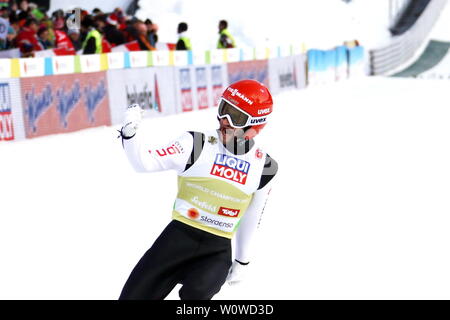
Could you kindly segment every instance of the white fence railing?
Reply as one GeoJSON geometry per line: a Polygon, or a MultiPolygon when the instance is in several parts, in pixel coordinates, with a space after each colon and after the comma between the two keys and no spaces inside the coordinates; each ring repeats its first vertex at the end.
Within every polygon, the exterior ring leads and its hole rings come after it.
{"type": "Polygon", "coordinates": [[[446,4],[447,4],[447,0],[432,0],[423,13],[412,27],[402,35],[392,37],[390,44],[384,47],[376,49],[370,51],[370,71],[371,75],[383,75],[395,69],[409,61],[425,40],[446,4]]]}

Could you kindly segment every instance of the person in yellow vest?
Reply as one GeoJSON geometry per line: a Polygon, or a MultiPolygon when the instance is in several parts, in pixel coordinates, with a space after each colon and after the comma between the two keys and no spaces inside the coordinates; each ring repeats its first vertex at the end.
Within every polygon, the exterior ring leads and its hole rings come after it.
{"type": "Polygon", "coordinates": [[[219,49],[228,48],[234,48],[236,47],[234,38],[230,33],[228,30],[228,22],[225,20],[220,20],[218,28],[219,28],[219,39],[217,44],[217,48],[219,49]]]}
{"type": "MultiPolygon", "coordinates": [[[[208,300],[218,293],[225,281],[234,284],[242,280],[248,270],[251,257],[251,243],[260,221],[278,168],[277,164],[254,139],[266,124],[273,107],[272,95],[263,84],[253,80],[242,80],[232,84],[223,91],[218,110],[219,129],[202,132],[188,131],[175,140],[156,148],[152,137],[137,130],[142,119],[142,109],[136,104],[129,106],[125,114],[124,124],[120,131],[123,148],[134,169],[139,172],[152,172],[168,170],[175,170],[178,175],[178,192],[173,206],[172,220],[134,268],[124,286],[119,299],[123,300],[164,299],[178,283],[183,284],[178,294],[182,300],[208,300]],[[236,239],[232,250],[232,237],[236,239]]],[[[152,201],[158,201],[157,197],[149,200],[149,209],[152,201]]]]}
{"type": "Polygon", "coordinates": [[[192,50],[191,42],[188,36],[187,35],[188,27],[187,23],[183,22],[180,22],[177,29],[178,36],[178,40],[176,44],[176,50],[192,50]]]}
{"type": "Polygon", "coordinates": [[[82,47],[82,54],[89,54],[102,53],[102,36],[100,32],[96,29],[96,25],[94,20],[91,15],[86,15],[83,19],[81,23],[81,28],[87,33],[86,37],[83,42],[82,47]]]}

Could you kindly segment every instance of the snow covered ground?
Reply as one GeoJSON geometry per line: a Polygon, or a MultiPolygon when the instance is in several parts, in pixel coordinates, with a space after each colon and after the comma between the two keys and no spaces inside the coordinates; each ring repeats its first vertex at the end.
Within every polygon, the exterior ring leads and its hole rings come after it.
{"type": "MultiPolygon", "coordinates": [[[[280,170],[263,218],[247,280],[238,286],[224,286],[216,299],[450,299],[450,259],[448,252],[450,241],[450,148],[450,112],[447,101],[448,82],[403,79],[367,78],[285,93],[275,96],[275,113],[260,137],[270,155],[279,162],[280,170]]],[[[114,127],[102,127],[68,134],[0,144],[1,181],[0,216],[0,299],[116,299],[131,270],[169,221],[176,190],[176,176],[174,172],[143,174],[134,173],[121,149],[114,127]]],[[[155,141],[174,138],[184,130],[202,130],[216,127],[215,109],[143,121],[142,129],[155,141]]],[[[169,298],[178,298],[174,291],[169,298]]]]}

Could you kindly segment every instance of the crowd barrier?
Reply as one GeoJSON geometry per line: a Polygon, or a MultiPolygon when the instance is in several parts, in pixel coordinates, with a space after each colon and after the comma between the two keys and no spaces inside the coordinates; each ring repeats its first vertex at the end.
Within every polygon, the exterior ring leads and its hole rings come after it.
{"type": "MultiPolygon", "coordinates": [[[[132,103],[138,103],[146,110],[145,117],[155,117],[215,107],[220,96],[228,84],[238,80],[250,78],[258,80],[268,86],[273,94],[288,90],[305,88],[307,84],[308,68],[307,58],[312,54],[304,52],[301,47],[291,47],[285,48],[243,49],[230,49],[214,50],[201,53],[188,51],[121,52],[76,56],[61,56],[26,59],[0,59],[0,140],[18,140],[74,131],[92,127],[122,124],[125,108],[132,103]]],[[[349,74],[348,62],[354,60],[350,49],[339,48],[335,57],[343,71],[339,71],[345,79],[349,74]]]]}

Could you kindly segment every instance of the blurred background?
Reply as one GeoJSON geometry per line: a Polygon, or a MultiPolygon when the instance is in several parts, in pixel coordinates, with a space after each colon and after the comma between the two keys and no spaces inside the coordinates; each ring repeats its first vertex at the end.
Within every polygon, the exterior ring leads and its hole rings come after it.
{"type": "MultiPolygon", "coordinates": [[[[446,0],[382,0],[246,1],[120,0],[98,1],[76,0],[18,1],[0,0],[0,182],[0,299],[116,299],[133,267],[168,223],[176,190],[176,175],[173,171],[139,175],[131,169],[117,137],[127,105],[138,102],[145,111],[141,132],[158,147],[188,130],[204,131],[217,128],[216,103],[228,84],[248,77],[266,84],[274,96],[274,112],[258,138],[279,165],[278,179],[269,199],[254,247],[254,257],[248,279],[237,287],[224,286],[216,299],[449,299],[450,237],[450,148],[450,111],[447,103],[450,74],[450,10],[446,0]]],[[[168,299],[178,299],[176,288],[168,299]]]]}

